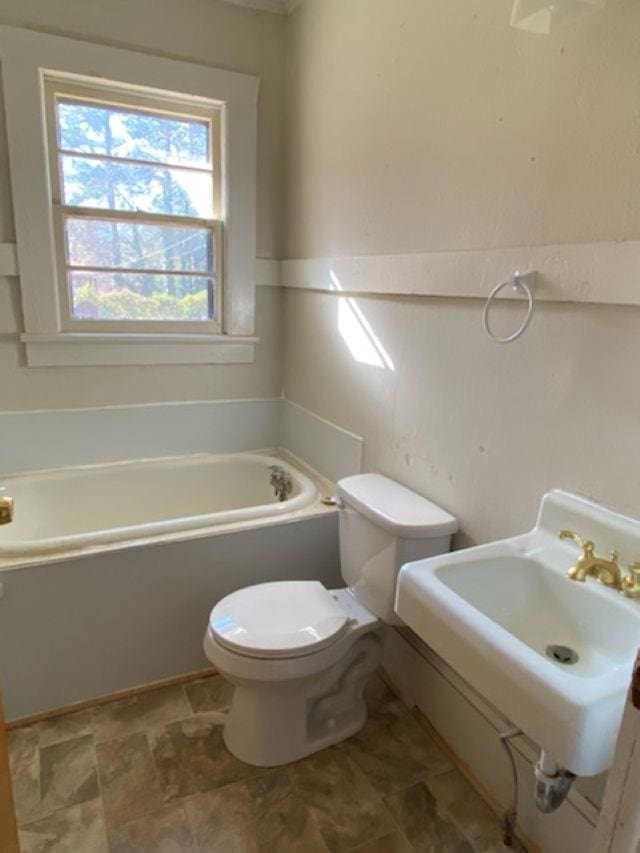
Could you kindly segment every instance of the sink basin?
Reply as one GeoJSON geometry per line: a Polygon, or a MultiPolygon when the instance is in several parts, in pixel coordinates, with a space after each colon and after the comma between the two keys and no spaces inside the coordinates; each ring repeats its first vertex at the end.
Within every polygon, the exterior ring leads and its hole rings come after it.
{"type": "Polygon", "coordinates": [[[503,629],[564,671],[571,664],[571,677],[593,678],[604,674],[616,666],[624,665],[630,658],[638,632],[633,619],[629,619],[623,602],[612,595],[593,595],[590,588],[576,602],[576,587],[564,575],[546,569],[541,562],[519,556],[501,556],[495,558],[438,566],[434,574],[443,584],[503,629]],[[550,646],[568,648],[576,653],[577,660],[571,659],[565,663],[562,657],[547,651],[550,646]]]}
{"type": "Polygon", "coordinates": [[[636,652],[640,644],[640,600],[630,600],[590,578],[583,584],[569,579],[566,572],[581,554],[577,545],[559,540],[556,531],[566,526],[595,541],[598,555],[617,547],[622,565],[640,559],[640,523],[573,495],[556,490],[544,496],[536,526],[528,534],[404,565],[399,575],[395,607],[399,617],[463,677],[558,762],[577,775],[594,775],[610,767],[636,652]]]}

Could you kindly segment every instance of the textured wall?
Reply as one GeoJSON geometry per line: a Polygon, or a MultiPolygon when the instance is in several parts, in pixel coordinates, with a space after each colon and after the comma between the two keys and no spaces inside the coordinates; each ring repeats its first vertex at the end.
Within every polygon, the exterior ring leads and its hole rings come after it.
{"type": "Polygon", "coordinates": [[[364,470],[380,470],[442,504],[459,517],[464,534],[457,544],[488,541],[532,527],[541,495],[554,486],[575,491],[640,517],[640,449],[640,399],[636,369],[640,361],[640,310],[614,307],[541,304],[527,335],[509,348],[498,346],[485,337],[480,325],[481,303],[477,300],[394,299],[359,297],[351,303],[376,336],[393,368],[358,362],[357,357],[369,357],[365,346],[353,353],[338,314],[342,299],[330,295],[290,290],[286,293],[287,342],[285,354],[285,397],[364,437],[364,470]]]}
{"type": "MultiPolygon", "coordinates": [[[[419,252],[551,243],[640,238],[640,56],[637,45],[640,5],[630,0],[610,0],[607,11],[548,38],[517,32],[508,27],[508,0],[394,0],[310,0],[291,18],[287,101],[289,105],[288,257],[419,252]]],[[[525,338],[500,348],[482,335],[480,300],[369,296],[353,299],[299,290],[286,291],[285,396],[365,437],[365,468],[382,471],[442,503],[462,520],[460,543],[486,541],[531,527],[542,492],[555,486],[573,490],[640,516],[640,398],[636,373],[640,358],[640,309],[542,303],[525,338]]],[[[501,308],[495,322],[502,328],[519,321],[521,307],[501,308]]]]}
{"type": "Polygon", "coordinates": [[[512,0],[348,0],[307,0],[291,19],[288,49],[289,163],[287,257],[397,253],[640,238],[640,62],[638,56],[640,5],[634,0],[609,0],[606,11],[544,38],[508,27],[512,0]]]}

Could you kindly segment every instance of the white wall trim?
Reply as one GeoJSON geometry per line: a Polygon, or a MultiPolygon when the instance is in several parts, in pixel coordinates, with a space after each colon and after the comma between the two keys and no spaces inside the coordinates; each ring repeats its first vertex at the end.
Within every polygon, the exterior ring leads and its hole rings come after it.
{"type": "Polygon", "coordinates": [[[496,284],[507,279],[516,270],[523,272],[535,269],[541,271],[535,299],[547,301],[640,305],[640,241],[602,242],[409,254],[282,260],[282,284],[286,287],[338,292],[445,297],[462,297],[485,298],[496,284]]]}
{"type": "MultiPolygon", "coordinates": [[[[575,302],[603,304],[640,305],[640,241],[625,241],[431,253],[286,260],[255,258],[255,285],[324,291],[374,294],[456,298],[485,298],[496,283],[507,278],[515,270],[537,269],[541,272],[535,298],[542,301],[575,302]]],[[[0,244],[0,276],[17,276],[19,272],[15,243],[0,244]]]]}

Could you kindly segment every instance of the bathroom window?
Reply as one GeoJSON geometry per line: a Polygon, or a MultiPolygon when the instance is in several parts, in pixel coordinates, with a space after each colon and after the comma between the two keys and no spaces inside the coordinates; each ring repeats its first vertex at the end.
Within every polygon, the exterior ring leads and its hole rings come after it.
{"type": "Polygon", "coordinates": [[[59,300],[65,330],[134,330],[167,329],[220,331],[222,235],[220,112],[174,101],[146,98],[113,91],[71,86],[51,80],[46,83],[51,190],[58,271],[59,300]]]}
{"type": "Polygon", "coordinates": [[[21,335],[28,366],[249,363],[254,360],[256,236],[257,78],[206,66],[0,25],[0,46],[24,331],[21,335]]]}

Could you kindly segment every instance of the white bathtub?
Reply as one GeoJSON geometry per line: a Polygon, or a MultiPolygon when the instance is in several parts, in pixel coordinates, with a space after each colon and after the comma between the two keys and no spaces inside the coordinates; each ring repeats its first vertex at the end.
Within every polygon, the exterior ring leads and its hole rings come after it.
{"type": "Polygon", "coordinates": [[[180,457],[80,467],[0,477],[0,493],[14,499],[14,521],[0,527],[0,559],[57,553],[190,531],[205,530],[219,525],[288,514],[307,507],[317,499],[318,493],[313,481],[283,459],[259,454],[201,454],[180,457]],[[279,465],[292,476],[293,488],[287,500],[279,501],[269,481],[271,465],[279,465]]]}

